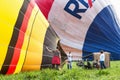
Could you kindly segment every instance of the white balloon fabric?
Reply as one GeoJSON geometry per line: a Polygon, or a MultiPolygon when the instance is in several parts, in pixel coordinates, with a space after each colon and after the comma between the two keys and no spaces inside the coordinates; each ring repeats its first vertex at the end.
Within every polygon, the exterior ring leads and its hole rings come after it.
{"type": "MultiPolygon", "coordinates": [[[[41,10],[48,20],[55,31],[59,36],[63,45],[76,50],[82,51],[83,56],[87,55],[91,53],[100,51],[101,50],[107,51],[111,53],[111,59],[115,60],[119,60],[120,58],[120,30],[118,20],[116,15],[109,0],[36,0],[36,2],[41,10]]],[[[79,52],[78,55],[80,54],[79,52]]]]}

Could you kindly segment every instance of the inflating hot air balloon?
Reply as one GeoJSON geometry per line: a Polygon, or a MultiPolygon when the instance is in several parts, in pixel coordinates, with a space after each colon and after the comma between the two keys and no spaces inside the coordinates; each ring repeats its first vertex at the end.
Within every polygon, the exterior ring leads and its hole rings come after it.
{"type": "Polygon", "coordinates": [[[48,52],[45,47],[47,46],[48,47],[52,49],[56,49],[56,47],[59,47],[59,49],[62,53],[61,54],[62,58],[60,59],[63,61],[65,56],[64,52],[61,47],[59,42],[60,38],[58,36],[49,24],[40,10],[36,4],[34,0],[15,0],[11,1],[7,0],[1,0],[0,3],[0,73],[3,74],[12,74],[17,73],[21,71],[39,70],[42,68],[46,67],[50,67],[53,54],[48,52]]]}
{"type": "Polygon", "coordinates": [[[42,12],[48,20],[60,38],[61,40],[62,46],[66,52],[69,51],[70,51],[77,56],[82,54],[83,58],[86,55],[88,55],[94,52],[97,52],[101,50],[107,51],[111,53],[111,59],[115,60],[119,60],[120,58],[120,29],[117,17],[115,12],[114,11],[113,7],[109,1],[110,0],[35,0],[39,7],[42,12]]]}

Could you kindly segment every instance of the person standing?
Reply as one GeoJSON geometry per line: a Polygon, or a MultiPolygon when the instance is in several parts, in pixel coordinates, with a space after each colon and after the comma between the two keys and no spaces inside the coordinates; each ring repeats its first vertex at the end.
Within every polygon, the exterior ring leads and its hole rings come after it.
{"type": "Polygon", "coordinates": [[[70,51],[68,55],[67,54],[68,60],[67,68],[69,69],[72,69],[72,55],[70,51]]]}
{"type": "Polygon", "coordinates": [[[51,63],[52,63],[52,68],[55,69],[59,70],[60,62],[60,51],[58,49],[54,50],[52,50],[47,47],[46,48],[48,51],[53,53],[55,55],[53,55],[51,63]]]}
{"type": "Polygon", "coordinates": [[[101,69],[105,69],[106,67],[104,63],[105,59],[105,55],[103,50],[101,50],[100,53],[100,65],[101,69]]]}

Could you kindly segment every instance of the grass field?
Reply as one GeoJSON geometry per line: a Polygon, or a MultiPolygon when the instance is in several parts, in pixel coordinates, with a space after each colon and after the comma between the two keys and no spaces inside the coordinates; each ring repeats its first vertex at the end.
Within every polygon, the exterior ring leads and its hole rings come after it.
{"type": "Polygon", "coordinates": [[[77,67],[75,62],[74,64],[73,62],[73,68],[70,70],[68,70],[66,65],[64,65],[64,68],[58,71],[59,70],[45,69],[44,69],[40,71],[24,72],[18,73],[20,74],[8,75],[0,75],[0,80],[120,80],[120,61],[111,61],[110,63],[111,65],[109,66],[111,67],[103,70],[91,69],[93,70],[87,70],[80,67],[77,67]]]}

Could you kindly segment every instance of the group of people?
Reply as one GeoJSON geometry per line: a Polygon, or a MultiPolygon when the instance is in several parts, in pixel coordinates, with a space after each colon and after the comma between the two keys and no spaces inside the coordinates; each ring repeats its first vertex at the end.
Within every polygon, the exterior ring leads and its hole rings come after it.
{"type": "MultiPolygon", "coordinates": [[[[61,57],[60,52],[57,47],[56,50],[49,49],[48,47],[45,48],[51,53],[53,53],[52,62],[51,61],[52,64],[52,68],[55,69],[59,70],[59,68],[61,61],[61,57]]],[[[72,56],[70,51],[69,54],[67,56],[67,61],[66,59],[67,64],[67,68],[70,69],[72,69],[72,56]]]]}
{"type": "Polygon", "coordinates": [[[91,66],[90,60],[89,62],[86,58],[86,64],[84,64],[84,62],[82,60],[77,63],[77,66],[84,67],[86,69],[90,69],[94,68],[101,69],[105,69],[106,68],[105,61],[105,55],[103,50],[101,50],[100,53],[99,59],[94,60],[91,66]]]}
{"type": "MultiPolygon", "coordinates": [[[[52,68],[55,69],[59,70],[59,67],[61,62],[61,58],[60,51],[59,52],[58,47],[56,50],[52,50],[47,47],[45,48],[50,52],[54,53],[54,56],[52,58],[52,68]]],[[[105,59],[105,55],[103,50],[101,50],[100,53],[99,61],[97,58],[97,60],[93,62],[93,67],[99,69],[99,68],[104,69],[106,68],[105,63],[104,65],[105,59]]],[[[67,56],[67,61],[66,59],[67,64],[67,68],[70,69],[72,69],[72,55],[70,51],[67,56]]],[[[87,61],[87,65],[84,65],[84,67],[89,68],[91,68],[91,65],[89,61],[87,61]]]]}

